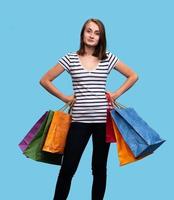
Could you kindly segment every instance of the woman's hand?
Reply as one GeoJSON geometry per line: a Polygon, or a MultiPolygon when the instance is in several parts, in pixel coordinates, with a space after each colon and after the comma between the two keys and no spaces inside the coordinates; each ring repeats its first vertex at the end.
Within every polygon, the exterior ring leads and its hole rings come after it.
{"type": "Polygon", "coordinates": [[[76,99],[75,99],[74,95],[69,95],[71,96],[65,96],[64,100],[62,100],[66,103],[71,104],[73,101],[74,103],[76,99]]]}
{"type": "Polygon", "coordinates": [[[114,93],[107,91],[105,92],[108,93],[110,97],[112,102],[114,102],[117,98],[115,94],[116,93],[114,93]]]}

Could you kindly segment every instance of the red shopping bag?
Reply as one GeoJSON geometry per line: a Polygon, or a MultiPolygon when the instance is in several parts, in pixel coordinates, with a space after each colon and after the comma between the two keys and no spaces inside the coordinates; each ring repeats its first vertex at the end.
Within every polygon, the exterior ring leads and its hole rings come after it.
{"type": "Polygon", "coordinates": [[[113,126],[112,119],[110,112],[111,111],[113,107],[112,106],[111,99],[108,93],[106,93],[106,97],[108,102],[107,114],[106,121],[106,137],[105,139],[106,143],[112,143],[116,142],[116,139],[113,126]]]}

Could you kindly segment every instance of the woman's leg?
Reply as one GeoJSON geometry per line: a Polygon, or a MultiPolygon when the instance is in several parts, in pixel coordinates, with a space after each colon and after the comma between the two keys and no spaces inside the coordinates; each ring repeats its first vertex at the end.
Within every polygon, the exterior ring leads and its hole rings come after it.
{"type": "Polygon", "coordinates": [[[84,123],[74,122],[72,122],[67,136],[67,139],[64,151],[64,155],[63,160],[59,174],[57,182],[54,196],[54,200],[66,200],[69,193],[72,178],[75,173],[79,163],[81,157],[90,137],[91,133],[88,125],[84,123]]]}
{"type": "Polygon", "coordinates": [[[104,123],[95,123],[93,128],[92,137],[93,145],[92,164],[93,183],[92,186],[92,200],[103,200],[106,187],[107,168],[107,161],[110,144],[105,142],[106,128],[106,124],[104,123]]]}

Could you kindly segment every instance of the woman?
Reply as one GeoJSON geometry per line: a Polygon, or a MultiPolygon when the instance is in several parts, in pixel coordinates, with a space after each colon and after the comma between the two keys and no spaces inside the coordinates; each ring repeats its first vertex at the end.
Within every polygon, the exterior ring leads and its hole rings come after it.
{"type": "Polygon", "coordinates": [[[54,200],[63,200],[67,199],[70,189],[72,178],[76,171],[81,157],[91,135],[92,135],[93,149],[91,169],[92,169],[93,180],[91,196],[92,200],[103,200],[106,187],[107,165],[107,161],[110,144],[105,142],[106,114],[107,105],[106,92],[106,82],[108,75],[112,69],[115,69],[128,78],[121,87],[114,92],[108,92],[113,102],[134,84],[138,79],[137,74],[125,64],[117,58],[118,57],[106,50],[106,45],[105,28],[102,22],[97,19],[88,19],[84,24],[81,31],[80,49],[75,52],[70,52],[58,60],[58,63],[49,70],[40,80],[40,84],[49,92],[66,103],[74,102],[72,108],[72,122],[68,134],[66,144],[64,151],[64,155],[56,186],[54,197],[54,200]],[[74,94],[69,96],[62,94],[52,83],[53,80],[64,71],[65,70],[71,75],[73,86],[74,94]]]}

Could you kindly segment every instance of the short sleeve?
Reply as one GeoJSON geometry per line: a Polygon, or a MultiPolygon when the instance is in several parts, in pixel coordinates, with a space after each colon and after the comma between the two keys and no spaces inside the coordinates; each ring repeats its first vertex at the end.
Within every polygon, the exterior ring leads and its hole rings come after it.
{"type": "Polygon", "coordinates": [[[67,54],[60,58],[59,57],[58,63],[61,64],[62,67],[69,73],[70,73],[70,62],[69,53],[67,53],[67,54]]]}
{"type": "Polygon", "coordinates": [[[108,75],[110,72],[115,66],[118,61],[119,60],[117,56],[110,52],[108,54],[108,75]]]}

